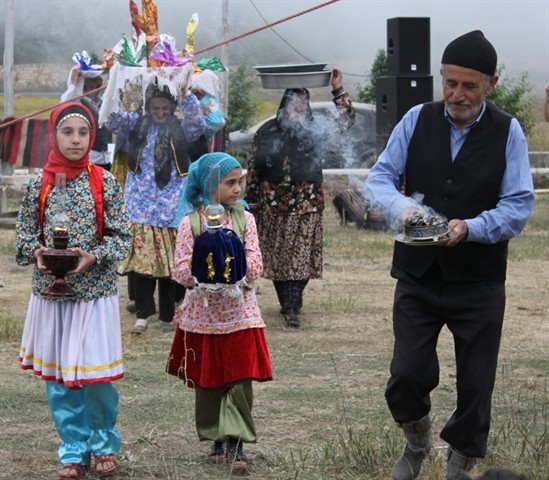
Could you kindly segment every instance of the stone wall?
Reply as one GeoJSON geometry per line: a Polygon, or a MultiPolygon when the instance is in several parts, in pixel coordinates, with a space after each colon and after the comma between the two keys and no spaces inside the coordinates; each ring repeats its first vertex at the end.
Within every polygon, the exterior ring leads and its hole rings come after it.
{"type": "MultiPolygon", "coordinates": [[[[75,64],[24,64],[22,65],[14,65],[14,90],[15,94],[22,92],[34,92],[38,93],[43,92],[63,92],[66,88],[66,84],[69,72],[75,64]]],[[[4,93],[4,66],[0,64],[0,92],[4,93]]]]}

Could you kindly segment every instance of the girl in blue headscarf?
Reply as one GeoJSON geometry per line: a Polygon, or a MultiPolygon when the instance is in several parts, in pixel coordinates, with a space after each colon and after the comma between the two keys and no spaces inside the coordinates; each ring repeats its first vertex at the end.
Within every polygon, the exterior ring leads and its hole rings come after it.
{"type": "Polygon", "coordinates": [[[179,377],[191,388],[195,390],[195,419],[199,440],[214,442],[208,456],[213,462],[228,461],[233,470],[246,470],[248,463],[241,444],[257,442],[252,410],[253,396],[252,381],[268,381],[272,379],[272,369],[264,331],[265,327],[258,305],[255,292],[250,283],[261,276],[263,266],[254,217],[240,205],[242,170],[237,160],[228,154],[220,152],[204,155],[190,166],[184,197],[196,209],[182,219],[177,235],[173,279],[190,290],[175,315],[174,320],[178,328],[173,342],[167,368],[168,373],[179,377]],[[218,229],[207,229],[207,208],[213,202],[221,205],[218,229]],[[218,170],[220,179],[212,198],[211,191],[211,172],[218,170]],[[242,279],[238,273],[245,274],[242,279]]]}

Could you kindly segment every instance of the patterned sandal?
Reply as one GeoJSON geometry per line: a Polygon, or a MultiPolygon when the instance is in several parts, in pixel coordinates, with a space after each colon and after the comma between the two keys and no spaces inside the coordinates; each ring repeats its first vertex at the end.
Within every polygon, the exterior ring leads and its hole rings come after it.
{"type": "Polygon", "coordinates": [[[89,469],[89,465],[83,465],[76,463],[67,463],[62,465],[58,472],[60,480],[79,480],[88,473],[89,469]]]}
{"type": "Polygon", "coordinates": [[[118,463],[116,454],[108,454],[104,455],[94,455],[95,459],[95,474],[99,477],[105,477],[114,475],[118,470],[118,463]]]}

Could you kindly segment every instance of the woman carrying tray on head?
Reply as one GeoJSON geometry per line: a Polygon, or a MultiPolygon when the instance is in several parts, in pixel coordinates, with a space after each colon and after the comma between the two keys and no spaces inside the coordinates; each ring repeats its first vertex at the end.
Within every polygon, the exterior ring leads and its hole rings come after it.
{"type": "Polygon", "coordinates": [[[134,291],[137,319],[132,332],[138,334],[144,333],[147,329],[149,317],[156,313],[154,294],[157,279],[159,286],[159,317],[165,329],[171,329],[176,302],[183,296],[185,290],[170,279],[173,269],[173,256],[177,228],[172,227],[178,201],[189,164],[189,145],[201,136],[205,127],[204,117],[196,97],[186,87],[179,105],[184,118],[178,118],[174,113],[179,102],[166,87],[161,89],[152,82],[146,90],[145,113],[135,112],[113,113],[108,118],[108,128],[119,137],[129,139],[128,170],[125,187],[125,199],[133,235],[132,249],[119,270],[123,275],[134,271],[134,291]]]}
{"type": "Polygon", "coordinates": [[[287,326],[299,328],[303,292],[309,279],[322,277],[322,257],[324,196],[321,151],[325,147],[327,132],[339,129],[343,131],[354,124],[355,114],[352,104],[342,85],[342,73],[337,69],[333,69],[331,81],[333,100],[338,112],[337,120],[327,125],[313,118],[309,104],[309,91],[302,88],[286,89],[275,119],[264,124],[257,132],[252,143],[248,164],[246,200],[251,204],[256,204],[255,214],[264,264],[264,277],[273,281],[287,326]]]}

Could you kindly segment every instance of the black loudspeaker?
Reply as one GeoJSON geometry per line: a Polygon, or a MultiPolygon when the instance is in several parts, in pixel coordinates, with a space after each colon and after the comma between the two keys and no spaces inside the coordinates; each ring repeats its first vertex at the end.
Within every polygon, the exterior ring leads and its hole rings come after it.
{"type": "Polygon", "coordinates": [[[411,76],[396,76],[378,77],[376,84],[376,134],[389,135],[396,124],[410,108],[418,104],[428,102],[433,100],[433,76],[411,76]]]}
{"type": "Polygon", "coordinates": [[[387,59],[388,75],[430,75],[430,18],[398,17],[387,20],[387,59]]]}

